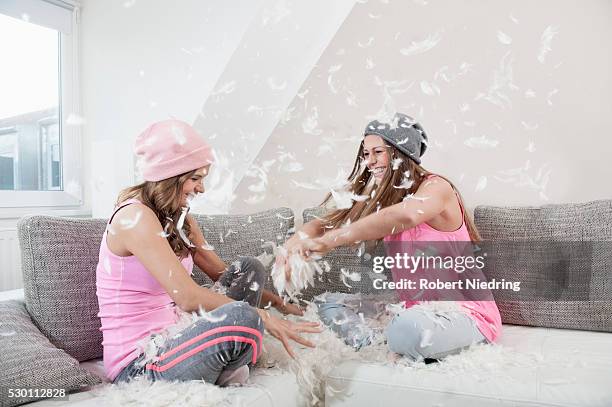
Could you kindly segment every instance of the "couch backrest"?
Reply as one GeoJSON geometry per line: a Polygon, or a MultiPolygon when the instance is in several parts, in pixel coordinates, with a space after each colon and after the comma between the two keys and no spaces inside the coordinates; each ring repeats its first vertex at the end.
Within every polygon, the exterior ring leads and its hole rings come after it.
{"type": "MultiPolygon", "coordinates": [[[[294,227],[294,216],[292,210],[288,208],[278,208],[248,215],[193,215],[199,224],[208,243],[213,246],[215,251],[228,266],[241,255],[258,256],[265,252],[271,254],[271,247],[261,248],[265,243],[271,242],[277,245],[283,244],[294,227]]],[[[201,285],[208,285],[213,282],[195,265],[193,279],[201,285]]],[[[273,289],[272,281],[270,275],[272,263],[267,266],[267,272],[266,288],[273,289]]]]}
{"type": "Polygon", "coordinates": [[[520,281],[526,286],[520,291],[529,293],[535,290],[546,299],[531,301],[519,293],[495,299],[504,323],[522,325],[612,332],[612,199],[576,204],[547,205],[540,207],[506,207],[478,206],[475,210],[475,222],[489,251],[504,255],[493,255],[485,263],[484,271],[488,279],[520,281]]]}
{"type": "MultiPolygon", "coordinates": [[[[103,219],[75,219],[44,216],[29,216],[21,219],[17,225],[21,250],[25,300],[31,318],[43,334],[57,347],[64,350],[79,361],[102,357],[102,339],[96,293],[95,272],[98,261],[100,243],[107,221],[103,219]]],[[[250,215],[227,216],[223,215],[206,216],[196,215],[208,242],[213,245],[224,261],[230,263],[240,255],[256,256],[263,253],[262,242],[267,241],[282,243],[289,229],[294,226],[293,213],[289,208],[279,208],[250,215]]],[[[202,273],[194,269],[194,279],[203,285],[207,279],[202,273]]]]}
{"type": "MultiPolygon", "coordinates": [[[[540,207],[506,207],[478,206],[475,210],[475,221],[485,241],[486,249],[508,254],[512,248],[524,254],[530,243],[534,249],[521,258],[505,255],[491,256],[485,263],[484,273],[488,279],[519,281],[532,287],[560,287],[564,292],[581,290],[573,300],[554,299],[549,301],[541,300],[536,301],[496,299],[504,323],[522,325],[612,332],[612,199],[586,203],[576,204],[547,205],[540,207]],[[519,243],[510,248],[512,242],[519,243]]],[[[372,289],[372,264],[357,255],[354,249],[338,248],[326,256],[333,269],[314,287],[304,291],[306,299],[325,291],[373,293],[383,293],[372,289]],[[341,268],[360,273],[363,279],[358,282],[347,281],[353,288],[346,287],[341,280],[341,268]]],[[[304,210],[304,223],[323,215],[321,208],[316,207],[304,210]]],[[[376,249],[374,255],[385,255],[384,248],[381,243],[376,249]]],[[[389,272],[385,271],[386,279],[392,278],[389,272]]]]}

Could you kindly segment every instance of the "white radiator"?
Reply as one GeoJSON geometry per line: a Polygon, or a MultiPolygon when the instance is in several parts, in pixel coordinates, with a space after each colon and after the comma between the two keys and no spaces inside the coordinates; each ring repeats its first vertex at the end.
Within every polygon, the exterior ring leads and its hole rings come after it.
{"type": "Polygon", "coordinates": [[[16,229],[6,228],[0,228],[0,291],[11,290],[21,288],[23,288],[23,284],[21,268],[21,259],[16,229]]]}

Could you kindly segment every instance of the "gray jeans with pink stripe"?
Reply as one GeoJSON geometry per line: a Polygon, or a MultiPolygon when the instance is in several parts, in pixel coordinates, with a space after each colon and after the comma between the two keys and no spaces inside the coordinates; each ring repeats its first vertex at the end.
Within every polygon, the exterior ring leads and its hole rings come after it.
{"type": "Polygon", "coordinates": [[[265,276],[265,269],[257,259],[249,257],[243,257],[221,276],[219,283],[227,289],[226,294],[237,301],[226,304],[209,313],[210,318],[199,320],[167,341],[165,345],[159,348],[155,362],[144,363],[144,354],[137,358],[122,370],[113,383],[128,381],[137,376],[144,375],[153,380],[202,380],[214,384],[224,370],[235,370],[245,365],[254,364],[261,351],[263,323],[254,307],[260,303],[265,276]]]}

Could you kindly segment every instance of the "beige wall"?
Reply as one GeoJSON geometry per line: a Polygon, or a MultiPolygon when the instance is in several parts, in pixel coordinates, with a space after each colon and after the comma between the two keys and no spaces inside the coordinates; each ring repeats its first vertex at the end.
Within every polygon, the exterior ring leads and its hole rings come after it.
{"type": "Polygon", "coordinates": [[[448,176],[455,181],[470,207],[480,204],[505,205],[535,205],[612,198],[611,132],[612,126],[612,50],[608,42],[612,35],[612,2],[605,0],[475,1],[398,0],[370,1],[355,6],[290,105],[284,122],[275,128],[254,162],[256,169],[238,185],[232,212],[248,212],[276,206],[288,206],[296,210],[319,203],[326,191],[316,191],[296,186],[294,182],[312,184],[325,178],[333,178],[343,169],[349,172],[364,126],[371,117],[396,110],[412,115],[422,123],[430,138],[430,147],[422,162],[426,168],[448,176]],[[263,193],[256,190],[265,177],[268,186],[263,193]],[[422,49],[428,43],[434,46],[427,50],[422,49]]]}

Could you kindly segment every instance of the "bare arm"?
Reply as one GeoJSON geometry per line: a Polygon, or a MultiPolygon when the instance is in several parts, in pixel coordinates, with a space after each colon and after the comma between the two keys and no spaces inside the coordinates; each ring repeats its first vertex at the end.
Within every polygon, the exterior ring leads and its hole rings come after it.
{"type": "Polygon", "coordinates": [[[196,252],[194,256],[194,263],[206,274],[214,281],[217,281],[223,272],[227,269],[227,265],[223,261],[207,243],[198,223],[191,215],[187,215],[187,221],[189,222],[191,231],[190,238],[195,247],[196,252]]]}
{"type": "Polygon", "coordinates": [[[288,249],[295,246],[302,239],[300,236],[300,232],[306,235],[310,238],[316,238],[322,236],[325,232],[324,223],[319,219],[316,218],[302,225],[298,230],[291,238],[286,241],[285,246],[288,249]]]}
{"type": "Polygon", "coordinates": [[[166,291],[175,303],[183,310],[188,312],[198,310],[201,305],[207,312],[233,300],[196,284],[180,262],[168,243],[162,236],[163,229],[159,221],[151,209],[142,204],[132,204],[119,211],[113,220],[113,225],[116,232],[112,239],[117,239],[121,246],[136,257],[166,291]],[[122,227],[121,225],[138,218],[140,220],[130,227],[122,227]]]}
{"type": "Polygon", "coordinates": [[[425,181],[413,196],[397,204],[390,206],[350,224],[349,226],[330,231],[320,238],[309,242],[309,249],[315,252],[325,253],[336,247],[350,245],[362,241],[380,239],[388,235],[401,232],[422,223],[427,222],[440,214],[454,197],[454,192],[451,186],[446,182],[435,179],[425,181]]]}

